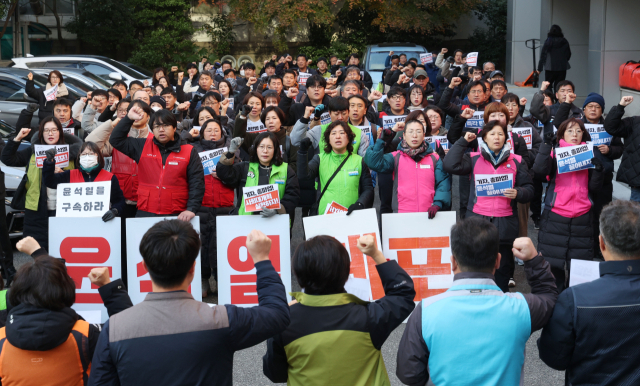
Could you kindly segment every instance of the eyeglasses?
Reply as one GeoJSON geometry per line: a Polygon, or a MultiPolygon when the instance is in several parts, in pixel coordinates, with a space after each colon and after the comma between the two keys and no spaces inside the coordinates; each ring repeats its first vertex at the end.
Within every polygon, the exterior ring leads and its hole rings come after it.
{"type": "Polygon", "coordinates": [[[81,156],[91,156],[96,155],[96,154],[92,152],[87,152],[89,153],[82,153],[81,156]]]}
{"type": "Polygon", "coordinates": [[[597,104],[593,105],[590,104],[585,107],[585,110],[600,110],[602,109],[600,105],[597,104]]]}
{"type": "Polygon", "coordinates": [[[45,134],[52,134],[58,131],[58,129],[44,129],[43,132],[45,134]]]}
{"type": "Polygon", "coordinates": [[[154,132],[156,130],[169,130],[167,129],[172,128],[172,126],[168,124],[157,124],[159,125],[154,125],[153,128],[154,132]]]}
{"type": "Polygon", "coordinates": [[[262,151],[268,150],[266,151],[271,151],[275,148],[271,145],[261,145],[257,148],[262,151]]]}
{"type": "Polygon", "coordinates": [[[405,96],[400,95],[396,95],[391,97],[388,99],[395,101],[399,101],[405,98],[403,97],[405,96]]]}
{"type": "Polygon", "coordinates": [[[60,79],[60,78],[54,75],[53,75],[49,77],[51,78],[49,79],[53,79],[51,80],[56,79],[60,79]]]}
{"type": "Polygon", "coordinates": [[[125,114],[129,111],[126,109],[119,109],[118,108],[117,113],[124,114],[125,114]]]}

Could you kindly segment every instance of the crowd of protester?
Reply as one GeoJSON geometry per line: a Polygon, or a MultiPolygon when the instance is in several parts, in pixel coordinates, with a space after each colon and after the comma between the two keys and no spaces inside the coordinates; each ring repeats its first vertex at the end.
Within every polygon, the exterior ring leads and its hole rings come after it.
{"type": "Polygon", "coordinates": [[[634,99],[627,95],[604,116],[604,97],[590,92],[582,107],[575,106],[576,90],[559,63],[567,60],[561,29],[552,26],[540,66],[549,74],[530,102],[530,115],[524,116],[527,100],[509,91],[503,75],[491,62],[468,67],[464,51],[442,49],[429,64],[390,51],[381,83],[376,86],[356,55],[311,59],[303,55],[275,55],[258,71],[254,63],[244,63],[237,71],[229,61],[190,63],[184,68],[155,68],[151,82],[115,82],[109,91],[98,90],[79,100],[70,100],[61,73],[52,70],[46,88],[36,89],[30,74],[25,91],[39,101],[21,112],[17,134],[1,148],[0,160],[6,165],[26,167],[26,183],[13,199],[25,203],[24,236],[17,248],[35,258],[15,272],[10,249],[3,240],[2,274],[11,288],[0,292],[0,346],[0,379],[3,384],[55,385],[232,384],[233,354],[267,340],[262,371],[272,382],[294,385],[389,385],[389,379],[380,349],[393,330],[408,318],[397,356],[396,375],[406,385],[513,385],[522,381],[526,342],[534,331],[542,329],[538,344],[540,358],[553,369],[566,370],[567,385],[615,385],[640,383],[637,321],[640,287],[640,162],[635,140],[640,136],[640,117],[624,117],[625,109],[634,99]],[[246,247],[256,266],[259,307],[248,308],[200,303],[185,291],[199,274],[204,295],[218,291],[209,278],[217,279],[216,216],[287,214],[292,228],[297,207],[304,217],[322,215],[331,202],[345,208],[346,213],[373,207],[376,193],[381,203],[377,213],[427,213],[429,220],[452,208],[452,178],[459,183],[459,221],[451,230],[453,285],[448,291],[415,304],[414,281],[395,261],[387,261],[371,236],[361,236],[356,247],[375,262],[386,296],[370,303],[344,292],[351,265],[346,248],[332,237],[318,236],[301,243],[292,256],[291,268],[302,290],[287,304],[284,286],[269,260],[270,239],[257,230],[248,235],[246,247]],[[111,281],[107,269],[95,268],[88,277],[98,289],[111,319],[102,326],[88,324],[72,310],[76,291],[62,260],[49,256],[48,217],[55,216],[57,184],[111,180],[110,208],[101,219],[177,216],[150,228],[139,248],[154,289],[141,304],[133,306],[121,279],[111,281]],[[592,139],[584,124],[601,124],[612,137],[610,145],[594,146],[593,168],[558,174],[555,157],[560,148],[584,144],[592,139]],[[242,198],[243,188],[277,184],[281,208],[249,213],[242,198]],[[572,260],[600,260],[600,280],[569,288],[572,260]],[[499,197],[477,195],[477,175],[508,175],[513,185],[499,197]],[[69,144],[70,165],[62,169],[55,165],[56,148],[47,151],[42,168],[36,167],[35,144],[69,144]],[[613,201],[613,161],[622,157],[616,180],[631,185],[631,201],[613,201]],[[522,265],[532,293],[513,292],[515,263],[522,265]],[[199,153],[226,148],[212,172],[205,173],[199,153]],[[537,249],[528,237],[529,219],[538,233],[537,249]],[[54,101],[46,100],[44,90],[58,86],[54,101]],[[197,215],[200,221],[200,235],[188,223],[197,215]],[[532,129],[528,139],[516,133],[520,127],[532,129]],[[35,110],[40,120],[37,129],[29,126],[35,110]],[[194,272],[197,253],[202,255],[201,272],[194,272]],[[33,352],[43,359],[33,366],[33,352]]]}

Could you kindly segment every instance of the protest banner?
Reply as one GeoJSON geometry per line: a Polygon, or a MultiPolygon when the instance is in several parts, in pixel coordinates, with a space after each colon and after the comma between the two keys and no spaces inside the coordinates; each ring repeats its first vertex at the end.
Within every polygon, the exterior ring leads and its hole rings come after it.
{"type": "Polygon", "coordinates": [[[103,168],[105,170],[109,172],[111,172],[112,164],[112,157],[110,156],[108,157],[104,157],[105,164],[103,168]]]}
{"type": "Polygon", "coordinates": [[[276,184],[255,186],[253,187],[243,187],[243,197],[245,212],[258,212],[267,209],[280,209],[280,203],[278,185],[276,182],[276,184]]]}
{"type": "Polygon", "coordinates": [[[254,263],[246,248],[246,237],[254,229],[259,230],[269,237],[272,241],[269,259],[284,284],[287,299],[291,300],[289,293],[291,289],[291,266],[290,261],[291,255],[289,225],[289,215],[284,214],[265,218],[258,216],[220,216],[216,217],[217,241],[218,285],[218,304],[231,304],[245,307],[258,305],[258,298],[256,286],[257,277],[254,263]]]}
{"type": "Polygon", "coordinates": [[[468,119],[465,124],[465,127],[468,128],[476,128],[480,130],[484,125],[484,118],[478,119],[474,117],[474,119],[468,119]]]}
{"type": "Polygon", "coordinates": [[[504,197],[505,190],[513,188],[513,174],[474,174],[475,182],[476,197],[504,197]]]}
{"type": "Polygon", "coordinates": [[[602,145],[606,145],[610,147],[613,136],[605,131],[604,126],[600,124],[584,124],[585,128],[590,135],[591,139],[591,143],[595,146],[602,145]]]}
{"type": "Polygon", "coordinates": [[[600,276],[600,269],[599,271],[600,261],[592,261],[575,259],[571,259],[570,272],[570,279],[569,286],[571,287],[580,284],[590,282],[599,278],[600,276]]]}
{"type": "Polygon", "coordinates": [[[525,141],[528,150],[532,150],[532,135],[533,137],[532,131],[533,129],[529,127],[512,127],[512,132],[517,134],[522,137],[525,141]]]}
{"type": "Polygon", "coordinates": [[[75,135],[74,130],[74,128],[72,127],[66,127],[68,128],[63,128],[63,133],[68,134],[75,135]]]}
{"type": "Polygon", "coordinates": [[[110,199],[111,181],[103,182],[65,183],[58,184],[56,202],[56,217],[100,217],[110,209],[110,199]]]}
{"type": "Polygon", "coordinates": [[[425,139],[428,143],[432,144],[432,148],[435,150],[435,142],[438,141],[443,149],[449,149],[449,142],[446,136],[426,136],[425,139]]]}
{"type": "Polygon", "coordinates": [[[254,122],[249,119],[247,119],[247,127],[246,132],[249,133],[259,133],[266,132],[267,130],[263,123],[259,120],[255,122],[254,122]]]}
{"type": "Polygon", "coordinates": [[[49,217],[49,253],[53,256],[65,259],[68,274],[74,280],[76,291],[76,298],[72,308],[78,312],[86,313],[100,319],[97,323],[104,323],[109,318],[98,291],[98,287],[91,284],[88,275],[93,268],[100,267],[107,267],[112,281],[122,277],[121,262],[121,219],[117,217],[105,223],[101,218],[71,218],[49,217]]]}
{"type": "Polygon", "coordinates": [[[345,246],[350,256],[351,262],[350,275],[344,290],[358,297],[362,300],[369,301],[378,299],[384,296],[384,291],[373,259],[363,254],[357,247],[357,241],[361,236],[366,234],[374,236],[379,249],[382,250],[381,246],[376,209],[366,209],[352,212],[348,217],[345,213],[338,213],[328,216],[315,216],[303,218],[305,233],[307,240],[318,235],[325,235],[334,237],[345,246]]]}
{"type": "Polygon", "coordinates": [[[359,129],[360,129],[363,136],[366,135],[369,139],[369,143],[370,145],[374,144],[374,142],[372,132],[370,124],[369,126],[354,126],[359,129]]]}
{"type": "Polygon", "coordinates": [[[330,202],[332,203],[328,203],[324,213],[325,214],[346,213],[349,209],[339,204],[334,201],[330,202]]]}
{"type": "Polygon", "coordinates": [[[52,88],[48,89],[46,89],[43,93],[47,102],[50,101],[54,101],[56,98],[58,90],[58,85],[56,85],[52,88]]]}
{"type": "Polygon", "coordinates": [[[433,57],[431,53],[423,53],[421,54],[420,55],[420,59],[422,65],[426,64],[433,63],[433,57]]]}
{"type": "Polygon", "coordinates": [[[227,147],[217,149],[204,151],[199,153],[200,158],[203,166],[205,176],[213,173],[216,171],[216,167],[222,155],[228,151],[227,147]]]}
{"type": "Polygon", "coordinates": [[[300,72],[298,78],[298,82],[300,86],[306,86],[306,82],[309,77],[311,77],[312,73],[300,72]]]}
{"type": "Polygon", "coordinates": [[[470,67],[477,66],[478,56],[478,52],[471,52],[467,54],[466,59],[466,64],[470,67]]]}
{"type": "Polygon", "coordinates": [[[50,149],[55,147],[57,153],[55,156],[56,166],[62,168],[69,166],[69,144],[65,144],[61,145],[34,145],[36,164],[37,168],[42,168],[44,160],[47,158],[45,152],[50,149]]]}
{"type": "Polygon", "coordinates": [[[593,147],[590,143],[580,145],[555,148],[558,171],[559,174],[577,171],[591,168],[595,168],[591,162],[591,159],[594,157],[593,152],[593,147]]]}
{"type": "Polygon", "coordinates": [[[453,274],[450,260],[451,256],[450,233],[452,227],[456,222],[456,212],[444,211],[438,212],[434,219],[428,219],[428,213],[408,213],[382,214],[383,247],[385,258],[395,260],[413,278],[416,295],[414,299],[416,302],[444,292],[451,287],[453,280],[453,274]]]}
{"type": "Polygon", "coordinates": [[[386,129],[392,129],[397,122],[404,122],[407,115],[393,116],[386,115],[382,117],[383,123],[383,128],[386,129]]]}
{"type": "MultiPolygon", "coordinates": [[[[170,220],[176,220],[177,216],[171,217],[127,218],[126,220],[127,276],[128,293],[134,305],[143,301],[147,294],[152,291],[152,285],[148,271],[143,267],[143,259],[139,251],[140,243],[144,235],[152,226],[161,221],[170,220]]],[[[201,260],[201,256],[199,252],[196,260],[195,273],[194,278],[188,290],[195,300],[202,301],[202,288],[200,284],[201,260]]],[[[197,215],[190,222],[196,232],[200,233],[200,221],[197,215]]]]}
{"type": "MultiPolygon", "coordinates": [[[[323,125],[331,123],[331,118],[328,112],[323,112],[320,117],[321,126],[322,125],[323,125]]],[[[313,113],[311,113],[310,117],[310,121],[314,120],[315,114],[313,113]]]]}

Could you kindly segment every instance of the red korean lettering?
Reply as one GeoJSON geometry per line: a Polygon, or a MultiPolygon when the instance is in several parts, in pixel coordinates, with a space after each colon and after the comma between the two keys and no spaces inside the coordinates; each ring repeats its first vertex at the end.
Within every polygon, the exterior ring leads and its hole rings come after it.
{"type": "Polygon", "coordinates": [[[60,246],[60,252],[61,258],[65,259],[66,263],[72,264],[77,263],[84,263],[103,264],[110,258],[110,246],[108,241],[102,237],[67,237],[62,242],[60,246]],[[73,249],[97,249],[97,252],[77,252],[73,249]]]}

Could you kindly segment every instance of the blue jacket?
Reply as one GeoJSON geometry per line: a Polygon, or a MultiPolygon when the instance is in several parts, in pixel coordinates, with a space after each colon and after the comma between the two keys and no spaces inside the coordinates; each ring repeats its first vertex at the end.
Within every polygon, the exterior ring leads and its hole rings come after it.
{"type": "Polygon", "coordinates": [[[519,383],[524,362],[524,351],[526,343],[531,333],[543,327],[552,313],[557,296],[555,281],[548,264],[541,255],[525,262],[525,274],[532,288],[532,294],[504,293],[496,285],[491,274],[475,272],[462,272],[455,275],[452,287],[444,293],[424,299],[416,308],[409,319],[398,349],[396,374],[403,383],[409,385],[425,385],[431,376],[432,383],[439,386],[460,385],[488,386],[493,385],[515,385],[519,383]]]}
{"type": "Polygon", "coordinates": [[[640,260],[635,260],[600,262],[600,279],[565,289],[559,297],[551,318],[543,330],[538,342],[539,356],[549,366],[557,370],[566,370],[566,385],[636,385],[640,384],[640,327],[640,260]]]}
{"type": "Polygon", "coordinates": [[[269,260],[256,263],[257,287],[259,307],[246,308],[229,305],[211,307],[207,304],[194,300],[189,293],[181,291],[149,293],[143,302],[114,316],[105,324],[93,356],[89,385],[232,385],[233,357],[235,352],[255,345],[285,330],[289,323],[289,310],[282,282],[269,260]]]}

